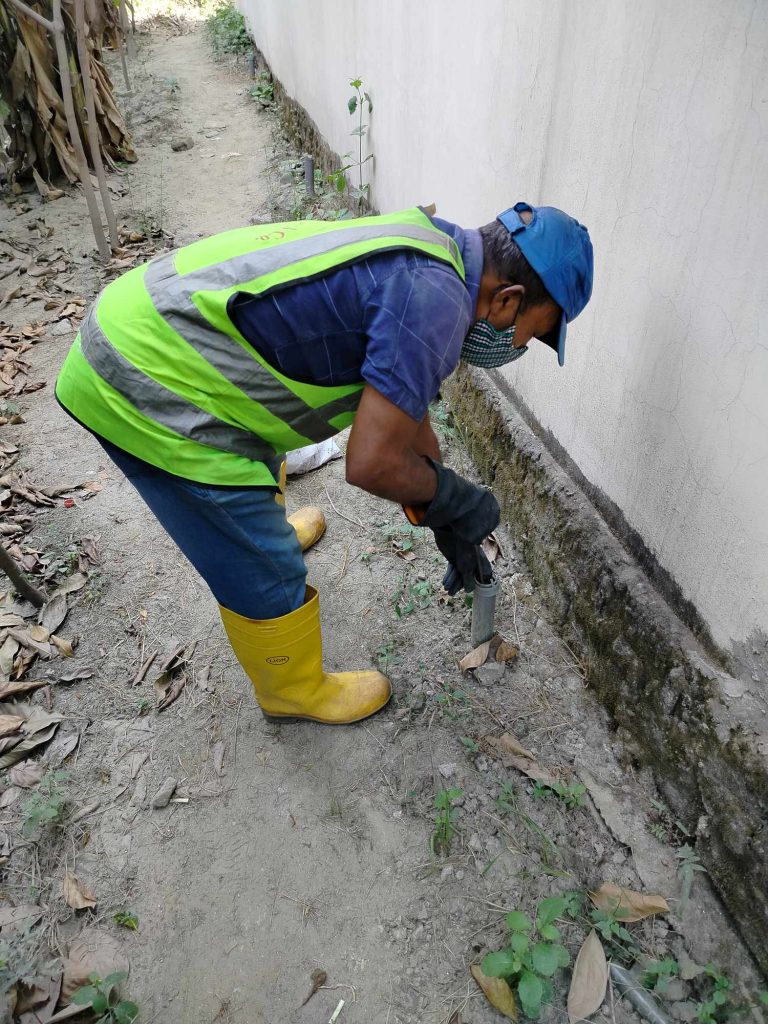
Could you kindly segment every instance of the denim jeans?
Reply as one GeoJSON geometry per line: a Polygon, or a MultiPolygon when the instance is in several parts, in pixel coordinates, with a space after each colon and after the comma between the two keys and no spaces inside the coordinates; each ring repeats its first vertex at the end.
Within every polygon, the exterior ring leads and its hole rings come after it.
{"type": "Polygon", "coordinates": [[[219,604],[246,617],[257,619],[277,618],[297,609],[304,601],[306,572],[301,549],[293,529],[287,521],[284,508],[275,501],[275,490],[267,488],[232,489],[218,488],[175,477],[144,462],[97,437],[109,456],[135,488],[158,520],[205,581],[219,604]]]}

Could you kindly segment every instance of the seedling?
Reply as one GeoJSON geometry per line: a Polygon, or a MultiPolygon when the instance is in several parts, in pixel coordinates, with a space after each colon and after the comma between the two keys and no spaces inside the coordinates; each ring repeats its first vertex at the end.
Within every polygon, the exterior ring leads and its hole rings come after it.
{"type": "Polygon", "coordinates": [[[640,951],[631,935],[621,922],[621,916],[619,910],[606,911],[595,908],[590,912],[590,923],[601,936],[608,947],[608,951],[616,958],[626,963],[634,962],[639,955],[640,951]]]}
{"type": "Polygon", "coordinates": [[[130,911],[122,910],[114,914],[114,921],[120,926],[132,931],[138,929],[139,919],[137,915],[130,911]]]}
{"type": "Polygon", "coordinates": [[[547,795],[555,795],[561,800],[567,809],[573,809],[584,804],[583,797],[587,790],[584,784],[567,784],[558,782],[550,784],[539,781],[534,781],[534,797],[540,799],[547,795]]]}
{"type": "Polygon", "coordinates": [[[22,832],[29,837],[39,835],[43,828],[56,826],[62,822],[66,808],[66,797],[61,785],[68,780],[70,774],[66,771],[56,771],[43,779],[38,788],[25,802],[23,810],[22,832]]]}
{"type": "Polygon", "coordinates": [[[695,850],[686,843],[676,853],[678,864],[677,875],[681,882],[680,913],[684,913],[688,904],[694,879],[697,872],[705,872],[705,868],[701,863],[695,850]]]}
{"type": "Polygon", "coordinates": [[[123,972],[115,972],[103,979],[94,974],[89,977],[90,984],[79,989],[73,994],[71,1001],[74,1005],[86,1006],[90,1005],[94,1013],[100,1015],[93,1024],[133,1024],[139,1013],[139,1008],[135,1003],[118,998],[117,986],[127,978],[127,974],[123,972]]]}
{"type": "Polygon", "coordinates": [[[367,200],[371,186],[363,181],[363,166],[374,157],[372,153],[364,158],[362,154],[363,144],[363,138],[367,133],[369,125],[363,123],[364,108],[367,104],[369,116],[372,111],[372,102],[368,93],[362,89],[363,81],[360,77],[350,80],[349,84],[355,91],[346,104],[351,116],[358,115],[358,121],[357,125],[350,134],[358,138],[358,160],[353,162],[351,153],[346,153],[344,159],[351,161],[344,164],[337,170],[327,175],[327,181],[335,188],[338,193],[343,193],[347,185],[346,176],[347,171],[357,168],[358,176],[358,185],[350,190],[351,197],[358,200],[361,205],[363,200],[367,200]]]}
{"type": "Polygon", "coordinates": [[[480,746],[475,740],[470,737],[465,736],[460,738],[460,741],[469,755],[474,755],[480,752],[480,746]]]}
{"type": "Polygon", "coordinates": [[[463,792],[459,787],[436,792],[434,804],[436,811],[433,831],[430,842],[430,846],[434,856],[447,856],[450,850],[452,840],[457,831],[455,820],[455,811],[452,806],[452,802],[462,796],[463,792]]]}
{"type": "Polygon", "coordinates": [[[435,699],[445,716],[450,719],[456,719],[460,713],[467,710],[469,705],[469,699],[466,693],[459,688],[455,688],[449,684],[444,684],[443,691],[436,695],[435,699]]]}
{"type": "Polygon", "coordinates": [[[721,1024],[729,1018],[737,1009],[731,1000],[732,990],[731,982],[722,974],[715,964],[709,963],[705,969],[705,977],[709,982],[709,991],[706,998],[697,1005],[697,1018],[700,1024],[721,1024]]]}
{"type": "Polygon", "coordinates": [[[268,72],[261,72],[258,77],[257,83],[251,87],[250,92],[251,97],[263,107],[267,107],[273,102],[274,96],[274,85],[268,72]]]}
{"type": "Polygon", "coordinates": [[[394,642],[383,644],[376,648],[375,657],[380,671],[384,672],[389,668],[402,662],[402,657],[394,652],[396,646],[394,642]]]}
{"type": "Polygon", "coordinates": [[[408,588],[407,593],[403,582],[391,597],[393,608],[399,619],[411,614],[415,611],[425,609],[433,603],[432,598],[433,588],[431,582],[427,580],[419,580],[408,588]]]}
{"type": "Polygon", "coordinates": [[[553,922],[568,910],[569,897],[547,897],[539,903],[535,923],[522,911],[512,911],[506,915],[506,922],[511,932],[508,946],[499,951],[487,954],[481,964],[482,972],[490,977],[504,978],[516,994],[524,1014],[529,1018],[537,1019],[544,1004],[552,999],[553,987],[550,979],[570,962],[570,956],[560,941],[560,932],[553,922]],[[536,933],[541,941],[536,941],[536,933]]]}
{"type": "Polygon", "coordinates": [[[666,957],[662,960],[649,962],[646,966],[643,976],[643,985],[650,990],[658,994],[662,995],[667,991],[670,981],[679,974],[679,963],[671,957],[666,957]]]}

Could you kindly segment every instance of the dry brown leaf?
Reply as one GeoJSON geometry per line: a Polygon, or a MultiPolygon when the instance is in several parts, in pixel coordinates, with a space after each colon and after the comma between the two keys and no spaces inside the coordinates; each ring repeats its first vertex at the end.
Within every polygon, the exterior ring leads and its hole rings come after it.
{"type": "Polygon", "coordinates": [[[14,715],[0,714],[0,736],[6,736],[16,732],[26,720],[22,717],[14,715]]]}
{"type": "Polygon", "coordinates": [[[589,934],[580,949],[575,962],[568,997],[567,1006],[570,1024],[584,1020],[601,1007],[605,997],[608,981],[609,970],[602,944],[594,928],[589,934]]]}
{"type": "Polygon", "coordinates": [[[69,906],[76,910],[80,910],[95,907],[97,902],[94,893],[72,873],[66,870],[63,883],[63,894],[65,899],[69,906]]]}
{"type": "Polygon", "coordinates": [[[11,786],[4,790],[0,796],[0,809],[5,809],[13,805],[21,795],[22,791],[19,787],[11,786]]]}
{"type": "Polygon", "coordinates": [[[58,971],[55,975],[37,975],[32,978],[32,987],[24,990],[23,995],[16,1003],[15,1014],[20,1024],[49,1024],[55,1011],[61,988],[61,975],[58,971]]]}
{"type": "Polygon", "coordinates": [[[562,782],[561,778],[539,764],[532,753],[523,748],[511,733],[505,733],[500,738],[486,737],[487,744],[501,756],[502,764],[506,767],[512,767],[520,771],[533,780],[549,786],[562,782]]]}
{"type": "Polygon", "coordinates": [[[478,964],[473,964],[470,969],[472,976],[482,990],[490,1004],[504,1016],[514,1021],[518,1021],[518,1010],[514,995],[509,985],[504,979],[489,977],[484,974],[478,964]]]}
{"type": "Polygon", "coordinates": [[[513,659],[519,655],[519,648],[502,639],[501,642],[497,648],[494,655],[496,662],[505,663],[513,659]]]}
{"type": "Polygon", "coordinates": [[[25,904],[14,907],[0,907],[0,928],[13,927],[23,923],[24,927],[27,928],[37,920],[43,916],[43,910],[35,905],[25,904]]]}
{"type": "Polygon", "coordinates": [[[670,908],[666,900],[661,896],[654,894],[643,894],[618,886],[613,883],[606,882],[597,891],[589,893],[590,898],[595,906],[599,909],[614,915],[623,922],[632,923],[657,914],[668,913],[670,908]]]}
{"type": "Polygon", "coordinates": [[[50,639],[61,654],[65,657],[74,657],[74,651],[72,643],[60,637],[55,634],[51,634],[50,639]]]}
{"type": "Polygon", "coordinates": [[[314,969],[310,976],[311,987],[309,992],[301,1004],[302,1008],[306,1004],[312,997],[327,981],[327,973],[321,969],[314,969]]]}
{"type": "Polygon", "coordinates": [[[129,963],[120,950],[120,943],[107,931],[94,927],[84,929],[80,936],[71,943],[68,956],[63,963],[64,969],[60,1002],[66,1005],[71,1001],[72,996],[77,989],[88,983],[90,974],[96,974],[102,978],[116,972],[129,973],[129,963]]]}
{"type": "Polygon", "coordinates": [[[217,776],[221,777],[224,773],[223,766],[224,756],[225,750],[223,741],[219,741],[212,746],[212,755],[214,766],[217,776]]]}
{"type": "Polygon", "coordinates": [[[30,788],[38,784],[42,779],[45,773],[45,767],[38,762],[27,761],[12,768],[9,773],[9,777],[12,784],[21,788],[30,788]]]}
{"type": "Polygon", "coordinates": [[[490,649],[491,641],[489,640],[480,645],[471,651],[458,662],[458,667],[464,672],[479,667],[485,663],[490,649]]]}
{"type": "Polygon", "coordinates": [[[75,573],[69,577],[60,585],[54,591],[52,598],[58,595],[65,595],[82,589],[87,584],[87,577],[81,573],[75,573]]]}
{"type": "Polygon", "coordinates": [[[160,702],[157,707],[158,712],[162,712],[171,706],[178,698],[185,686],[187,679],[186,675],[180,675],[173,678],[170,685],[167,689],[163,698],[160,702]]]}
{"type": "Polygon", "coordinates": [[[41,611],[39,619],[40,624],[48,631],[49,635],[55,632],[65,619],[68,611],[67,599],[65,594],[57,593],[45,605],[41,611]]]}
{"type": "Polygon", "coordinates": [[[28,680],[24,681],[0,684],[0,701],[4,701],[13,696],[33,691],[44,686],[48,685],[47,681],[41,680],[28,680]]]}

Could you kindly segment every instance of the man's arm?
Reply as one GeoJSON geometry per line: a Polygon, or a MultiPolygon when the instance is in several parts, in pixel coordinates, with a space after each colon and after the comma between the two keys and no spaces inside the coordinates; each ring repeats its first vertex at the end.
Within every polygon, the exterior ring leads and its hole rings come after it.
{"type": "Polygon", "coordinates": [[[346,478],[349,483],[375,495],[407,505],[429,503],[435,495],[437,484],[436,474],[424,455],[440,460],[439,445],[426,416],[421,422],[415,421],[387,399],[371,385],[366,385],[364,389],[347,447],[346,460],[346,478]]]}

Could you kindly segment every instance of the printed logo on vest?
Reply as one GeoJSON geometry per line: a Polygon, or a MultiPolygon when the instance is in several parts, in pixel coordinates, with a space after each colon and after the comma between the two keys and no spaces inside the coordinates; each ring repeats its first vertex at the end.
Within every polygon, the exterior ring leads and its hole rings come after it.
{"type": "Polygon", "coordinates": [[[266,658],[266,662],[271,665],[280,665],[284,664],[290,660],[290,656],[274,656],[266,658]]]}

